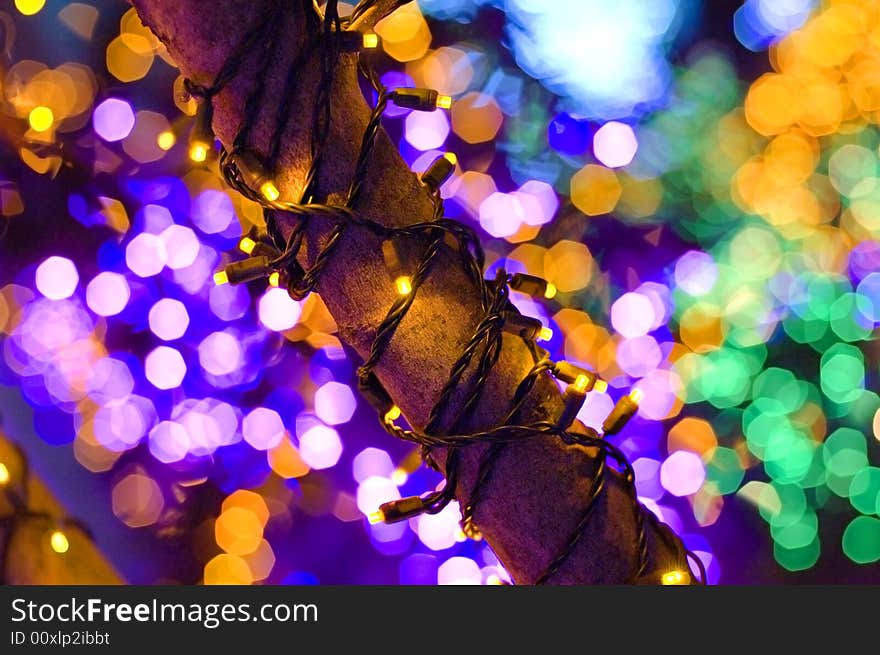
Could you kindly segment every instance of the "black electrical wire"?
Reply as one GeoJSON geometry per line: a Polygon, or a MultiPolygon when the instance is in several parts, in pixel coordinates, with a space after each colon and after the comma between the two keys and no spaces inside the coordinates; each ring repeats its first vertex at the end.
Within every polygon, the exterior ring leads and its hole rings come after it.
{"type": "MultiPolygon", "coordinates": [[[[462,448],[477,444],[491,444],[479,466],[476,483],[463,510],[462,526],[466,532],[476,536],[475,511],[486,492],[494,465],[508,443],[555,436],[567,444],[596,449],[598,463],[580,520],[569,538],[535,583],[545,584],[561,569],[584,535],[607,483],[611,462],[616,466],[633,504],[636,538],[632,582],[645,581],[649,565],[646,520],[678,556],[675,566],[691,571],[686,559],[694,559],[704,585],[707,578],[701,560],[685,548],[671,530],[641,506],[636,495],[633,469],[621,451],[593,429],[582,435],[568,430],[569,426],[547,421],[521,425],[519,413],[539,377],[554,368],[531,339],[523,338],[532,353],[534,366],[515,391],[511,408],[501,426],[470,433],[466,430],[501,352],[506,315],[520,313],[510,301],[508,287],[511,278],[502,270],[492,282],[483,278],[484,254],[476,235],[471,228],[443,216],[443,205],[438,188],[430,189],[434,213],[431,221],[393,229],[365,218],[355,210],[363,192],[382,116],[390,94],[361,54],[357,67],[376,93],[376,102],[361,141],[353,176],[342,205],[334,205],[318,198],[319,174],[330,130],[333,74],[342,50],[345,29],[376,4],[375,0],[362,0],[346,20],[339,17],[337,0],[327,1],[322,15],[313,0],[300,0],[311,33],[319,35],[304,46],[288,70],[286,91],[278,110],[267,162],[273,175],[283,135],[288,125],[300,69],[316,47],[319,51],[321,74],[312,111],[311,161],[299,202],[268,200],[251,188],[236,163],[236,155],[248,150],[248,137],[265,99],[265,74],[269,60],[276,60],[280,20],[263,20],[256,32],[270,32],[261,74],[246,102],[245,113],[231,152],[221,152],[221,167],[226,181],[245,196],[260,203],[267,215],[267,230],[279,253],[270,267],[285,274],[290,295],[300,300],[314,289],[350,225],[364,226],[385,239],[421,237],[428,242],[410,278],[410,291],[396,300],[377,329],[368,357],[358,371],[359,390],[377,407],[383,427],[395,437],[420,445],[426,462],[435,466],[430,450],[447,447],[444,488],[420,498],[420,512],[437,513],[456,497],[462,448]],[[460,257],[462,268],[479,291],[483,316],[453,367],[422,431],[404,428],[385,417],[393,404],[374,372],[449,236],[460,257]],[[337,221],[308,270],[298,263],[307,222],[317,215],[337,221]],[[286,240],[281,237],[274,214],[280,211],[296,215],[299,220],[286,240]],[[446,416],[468,370],[474,369],[468,381],[469,390],[455,417],[446,416]]],[[[239,68],[248,49],[237,47],[204,97],[209,104],[239,68]]],[[[251,35],[244,42],[253,43],[260,37],[251,35]]],[[[408,2],[394,2],[394,9],[408,2]]]]}

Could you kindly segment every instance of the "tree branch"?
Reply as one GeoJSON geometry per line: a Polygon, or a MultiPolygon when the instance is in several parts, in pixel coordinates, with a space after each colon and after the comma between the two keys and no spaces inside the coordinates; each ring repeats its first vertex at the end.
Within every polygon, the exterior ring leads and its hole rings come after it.
{"type": "MultiPolygon", "coordinates": [[[[474,518],[482,533],[518,584],[534,583],[569,540],[584,511],[597,460],[592,450],[566,445],[555,439],[535,439],[507,446],[499,458],[474,518]]],[[[455,360],[459,357],[483,315],[477,290],[460,268],[457,254],[447,248],[441,253],[375,372],[411,424],[423,427],[455,360]]],[[[236,44],[271,6],[270,0],[132,0],[143,21],[163,41],[184,75],[198,84],[209,85],[236,44]]],[[[366,358],[376,329],[396,297],[382,256],[380,240],[367,229],[351,224],[317,288],[339,326],[340,338],[366,358]]],[[[637,558],[636,509],[619,476],[610,474],[586,532],[550,583],[624,583],[630,579],[637,558]]],[[[350,182],[369,110],[358,87],[355,55],[343,55],[334,74],[330,133],[318,179],[318,197],[341,202],[350,182]]],[[[379,136],[358,211],[371,220],[397,227],[430,220],[433,212],[429,197],[383,130],[379,136]]],[[[311,56],[299,75],[293,119],[284,135],[276,182],[284,198],[298,198],[308,169],[312,105],[320,77],[320,63],[311,56]]],[[[508,411],[514,391],[533,364],[523,340],[505,334],[500,359],[491,374],[468,431],[496,426],[508,411]]],[[[268,101],[262,106],[248,146],[265,155],[274,128],[274,119],[290,65],[306,38],[304,11],[299,7],[285,13],[283,42],[266,78],[268,101]]],[[[215,98],[214,132],[227,147],[240,127],[244,106],[265,52],[259,45],[245,60],[236,78],[215,98]]],[[[522,423],[556,418],[563,407],[558,389],[549,376],[541,376],[521,411],[522,423]]],[[[668,542],[648,521],[649,572],[685,567],[679,544],[668,542]]],[[[484,444],[463,448],[457,498],[463,503],[471,494],[484,444]]],[[[301,264],[310,265],[334,224],[314,216],[308,222],[301,264]]],[[[428,242],[421,237],[402,244],[402,260],[414,266],[428,242]]],[[[367,27],[395,2],[385,0],[359,20],[367,27]]],[[[448,412],[451,417],[459,409],[469,386],[463,383],[448,412]]],[[[297,219],[282,215],[278,223],[287,235],[297,219]]],[[[434,456],[442,465],[446,453],[435,451],[434,456]]]]}

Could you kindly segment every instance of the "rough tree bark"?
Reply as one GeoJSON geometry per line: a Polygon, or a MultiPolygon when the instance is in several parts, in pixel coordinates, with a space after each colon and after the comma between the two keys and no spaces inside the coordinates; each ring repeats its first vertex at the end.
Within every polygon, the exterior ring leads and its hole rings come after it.
{"type": "MultiPolygon", "coordinates": [[[[558,439],[540,439],[509,446],[500,457],[475,519],[485,538],[518,584],[534,583],[570,537],[583,512],[586,496],[596,465],[595,452],[562,444],[558,439]]],[[[433,268],[375,372],[411,424],[422,427],[451,369],[481,317],[477,291],[447,251],[433,268]]],[[[161,39],[185,76],[202,85],[209,85],[236,44],[270,7],[271,0],[132,0],[144,23],[161,39]]],[[[324,271],[317,289],[338,324],[340,338],[365,358],[376,328],[396,297],[381,255],[381,245],[369,231],[351,226],[330,265],[324,271]]],[[[635,513],[619,477],[611,476],[583,539],[550,583],[626,583],[636,559],[635,513]]],[[[319,174],[319,196],[339,201],[349,185],[369,110],[357,84],[355,55],[343,55],[335,72],[330,137],[319,174]]],[[[431,219],[432,209],[428,196],[383,130],[379,137],[359,212],[386,225],[401,226],[431,219]]],[[[319,73],[318,61],[312,56],[300,74],[295,116],[286,133],[276,181],[283,198],[298,199],[308,167],[311,114],[319,73]]],[[[508,409],[514,389],[531,367],[530,355],[520,339],[505,336],[502,352],[469,429],[496,426],[508,409]]],[[[267,78],[268,92],[251,139],[250,148],[265,155],[274,126],[274,118],[291,62],[305,41],[305,19],[298,2],[284,16],[285,37],[267,78]]],[[[236,78],[216,97],[213,125],[220,142],[229,146],[240,124],[243,108],[265,53],[260,46],[248,55],[236,78]]],[[[523,411],[523,422],[556,417],[562,409],[561,396],[554,382],[546,377],[536,385],[523,411]]],[[[684,566],[674,550],[649,527],[649,572],[684,566]]],[[[457,496],[461,502],[469,496],[484,445],[465,448],[457,496]]],[[[333,225],[326,220],[310,220],[302,263],[308,266],[333,225]]],[[[362,31],[372,27],[392,2],[382,0],[354,26],[362,31]]],[[[414,265],[426,243],[417,239],[403,247],[404,258],[414,265]]],[[[283,233],[288,233],[295,219],[280,216],[283,233]]],[[[445,453],[434,454],[442,463],[445,453]]]]}

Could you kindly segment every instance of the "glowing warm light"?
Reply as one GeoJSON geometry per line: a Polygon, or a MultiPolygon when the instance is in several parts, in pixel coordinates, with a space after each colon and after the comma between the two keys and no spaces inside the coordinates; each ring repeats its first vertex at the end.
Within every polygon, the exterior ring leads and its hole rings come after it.
{"type": "Polygon", "coordinates": [[[447,152],[442,156],[446,159],[452,164],[455,165],[458,163],[458,159],[456,154],[452,152],[447,152]]]}
{"type": "Polygon", "coordinates": [[[575,380],[574,384],[574,388],[579,392],[584,393],[587,389],[589,383],[590,377],[585,374],[579,374],[575,380]]]}
{"type": "Polygon", "coordinates": [[[547,341],[551,340],[553,336],[553,332],[551,328],[547,327],[542,327],[539,332],[537,339],[541,341],[547,341]]]}
{"type": "Polygon", "coordinates": [[[387,411],[384,418],[386,422],[392,422],[398,419],[401,415],[401,411],[399,407],[394,405],[387,411]]]}
{"type": "Polygon", "coordinates": [[[37,132],[44,132],[50,129],[54,122],[54,114],[50,108],[43,106],[37,106],[29,112],[28,120],[31,128],[37,132]]]}
{"type": "Polygon", "coordinates": [[[436,102],[437,108],[450,109],[452,105],[452,97],[447,95],[438,95],[436,102]]]}
{"type": "Polygon", "coordinates": [[[376,510],[378,511],[371,512],[368,517],[369,522],[374,525],[384,522],[384,513],[380,510],[376,510]]]}
{"type": "Polygon", "coordinates": [[[224,271],[219,271],[213,274],[213,279],[215,285],[223,285],[228,283],[228,274],[224,271]]]}
{"type": "Polygon", "coordinates": [[[276,201],[280,196],[280,192],[276,186],[272,181],[265,181],[260,187],[260,193],[267,201],[272,202],[276,201]]]}
{"type": "Polygon", "coordinates": [[[198,163],[204,162],[207,158],[208,152],[208,147],[204,144],[199,142],[191,144],[189,152],[189,156],[192,161],[198,163]]]}
{"type": "Polygon", "coordinates": [[[159,148],[165,151],[169,150],[176,144],[176,135],[170,130],[164,130],[157,135],[156,141],[159,148]]]}
{"type": "Polygon", "coordinates": [[[363,36],[363,47],[367,49],[373,49],[379,46],[379,36],[374,33],[365,33],[363,36]]]}
{"type": "Polygon", "coordinates": [[[24,15],[33,15],[39,12],[45,4],[46,0],[15,0],[15,5],[19,12],[24,15]]]}
{"type": "Polygon", "coordinates": [[[553,299],[557,294],[558,290],[555,284],[548,282],[543,296],[547,299],[553,299]]]}
{"type": "Polygon", "coordinates": [[[406,483],[409,477],[407,471],[402,468],[396,468],[392,473],[391,477],[391,481],[397,486],[401,486],[406,483]]]}
{"type": "Polygon", "coordinates": [[[604,380],[597,380],[594,386],[593,390],[600,393],[606,393],[608,389],[608,383],[604,380]]]}
{"type": "Polygon", "coordinates": [[[674,570],[663,574],[662,579],[662,584],[667,586],[676,585],[683,585],[687,583],[687,575],[683,572],[679,570],[674,570]]]}
{"type": "Polygon", "coordinates": [[[644,394],[641,389],[634,389],[630,392],[629,396],[632,401],[637,404],[642,400],[644,394]]]}
{"type": "Polygon", "coordinates": [[[274,287],[280,287],[280,273],[276,271],[271,274],[268,279],[269,286],[274,287]]]}
{"type": "Polygon", "coordinates": [[[69,542],[65,534],[59,530],[55,530],[50,537],[50,544],[53,550],[57,553],[62,554],[68,551],[69,547],[69,542]]]}
{"type": "Polygon", "coordinates": [[[239,249],[246,254],[251,254],[256,246],[256,242],[249,237],[243,237],[239,244],[239,249]]]}
{"type": "Polygon", "coordinates": [[[399,294],[404,296],[410,294],[412,291],[411,278],[407,276],[399,276],[395,281],[395,286],[399,294]]]}
{"type": "Polygon", "coordinates": [[[10,474],[8,469],[4,463],[0,463],[0,486],[8,484],[10,478],[10,474]]]}

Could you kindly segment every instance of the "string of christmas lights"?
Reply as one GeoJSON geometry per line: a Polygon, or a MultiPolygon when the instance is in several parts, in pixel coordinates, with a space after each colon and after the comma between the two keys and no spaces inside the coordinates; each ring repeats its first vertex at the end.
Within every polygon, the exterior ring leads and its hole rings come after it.
{"type": "Polygon", "coordinates": [[[263,67],[245,104],[244,118],[229,150],[221,148],[220,167],[227,184],[264,207],[267,235],[251,234],[240,241],[240,249],[251,257],[228,265],[214,276],[216,284],[238,284],[266,277],[273,286],[285,286],[292,297],[300,300],[313,291],[350,224],[366,227],[383,239],[382,254],[398,296],[377,329],[368,357],[358,370],[359,391],[377,411],[384,429],[398,438],[420,445],[425,462],[439,470],[431,449],[449,448],[444,469],[447,484],[440,490],[385,503],[369,519],[391,523],[442,510],[453,499],[459,478],[460,449],[473,444],[491,444],[480,464],[476,483],[463,510],[462,528],[470,537],[479,538],[476,511],[490,484],[493,466],[508,443],[525,439],[553,437],[597,451],[597,466],[583,513],[573,533],[535,583],[548,583],[573,552],[588,526],[611,469],[622,476],[633,505],[637,557],[631,577],[633,583],[687,584],[706,581],[703,563],[681,543],[672,531],[638,503],[633,470],[625,455],[606,438],[619,433],[638,409],[639,390],[623,396],[605,419],[601,433],[586,427],[584,435],[570,429],[590,390],[605,391],[608,384],[593,373],[568,362],[551,362],[536,343],[553,335],[538,319],[522,315],[509,299],[509,288],[549,299],[556,295],[556,287],[537,277],[499,271],[493,281],[483,278],[485,259],[478,238],[469,227],[444,217],[440,187],[455,171],[456,159],[451,152],[437,158],[419,178],[433,201],[434,215],[430,221],[393,229],[362,217],[356,210],[387,101],[418,111],[450,108],[452,99],[431,89],[386,89],[363,55],[378,45],[378,35],[348,30],[350,24],[376,4],[374,0],[363,0],[348,19],[339,17],[337,0],[328,0],[323,12],[310,0],[301,0],[312,35],[292,62],[268,152],[264,157],[250,149],[248,138],[266,94],[265,74],[280,42],[281,25],[279,4],[247,35],[231,55],[210,87],[202,88],[188,82],[186,89],[202,100],[191,138],[191,158],[203,162],[209,151],[203,148],[211,122],[213,99],[236,74],[244,58],[258,41],[264,50],[263,67]],[[401,412],[373,372],[444,246],[457,251],[463,268],[480,293],[483,317],[455,365],[422,431],[397,425],[401,412]],[[328,204],[317,197],[317,181],[329,132],[333,72],[341,53],[357,53],[360,71],[378,97],[363,135],[353,178],[342,204],[328,204]],[[281,140],[292,114],[290,108],[302,65],[318,52],[322,72],[313,106],[309,172],[299,201],[284,199],[273,181],[281,140]],[[523,339],[532,354],[535,365],[516,389],[510,410],[500,426],[470,434],[466,430],[501,351],[505,332],[523,339]],[[567,385],[563,394],[564,408],[557,420],[520,425],[518,414],[539,376],[549,374],[567,385]],[[310,217],[321,215],[335,221],[334,228],[307,270],[297,261],[310,217]],[[675,569],[649,572],[645,517],[679,557],[675,569]],[[425,243],[421,258],[408,274],[396,244],[403,239],[425,243]],[[452,419],[447,416],[451,401],[472,365],[475,371],[460,409],[452,419]],[[277,226],[277,212],[293,214],[300,220],[285,240],[277,226]],[[687,560],[692,559],[699,571],[699,580],[692,575],[687,560]]]}
{"type": "Polygon", "coordinates": [[[92,535],[87,526],[75,518],[54,516],[47,512],[30,510],[28,495],[28,483],[30,471],[27,457],[18,445],[13,443],[12,446],[20,462],[20,469],[17,483],[12,478],[12,471],[6,462],[0,461],[0,492],[13,511],[8,515],[0,516],[0,532],[2,539],[0,546],[0,584],[9,584],[8,567],[10,563],[10,546],[17,530],[27,522],[40,522],[45,524],[48,542],[52,550],[59,555],[67,552],[71,546],[65,531],[75,527],[92,540],[92,535]]]}

